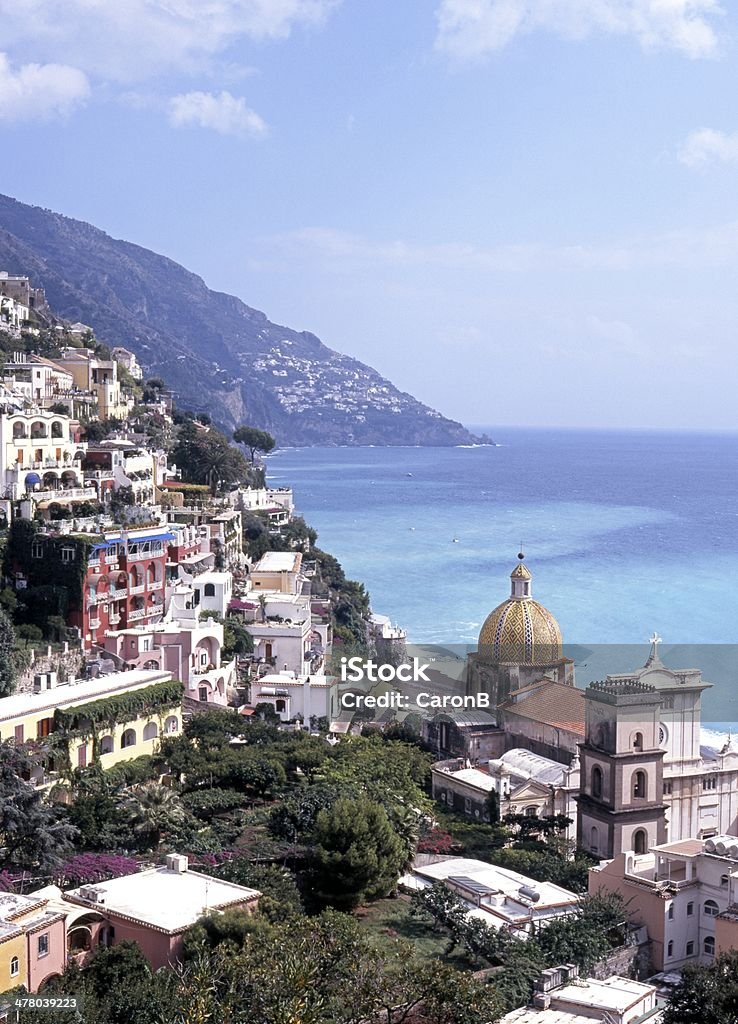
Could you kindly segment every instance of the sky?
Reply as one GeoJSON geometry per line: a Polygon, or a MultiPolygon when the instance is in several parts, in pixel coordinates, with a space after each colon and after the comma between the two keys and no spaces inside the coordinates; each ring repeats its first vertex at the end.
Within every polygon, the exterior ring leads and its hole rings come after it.
{"type": "Polygon", "coordinates": [[[738,5],[718,0],[110,0],[0,0],[0,192],[83,220],[170,257],[196,272],[214,289],[236,294],[277,322],[312,331],[327,344],[371,364],[403,389],[464,423],[735,430],[738,359],[738,5]]]}

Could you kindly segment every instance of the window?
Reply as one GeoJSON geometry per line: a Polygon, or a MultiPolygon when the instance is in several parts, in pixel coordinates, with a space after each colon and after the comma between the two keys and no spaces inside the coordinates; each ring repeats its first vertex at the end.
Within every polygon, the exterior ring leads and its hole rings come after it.
{"type": "Polygon", "coordinates": [[[694,941],[689,941],[686,945],[686,956],[694,956],[694,941]]]}
{"type": "Polygon", "coordinates": [[[663,784],[663,795],[672,795],[672,781],[665,781],[663,784]]]}
{"type": "Polygon", "coordinates": [[[602,794],[602,790],[603,776],[601,768],[597,765],[595,765],[592,770],[591,782],[592,796],[596,798],[601,798],[602,794]]]}
{"type": "Polygon", "coordinates": [[[533,806],[529,806],[525,808],[525,816],[531,818],[537,816],[538,811],[537,807],[533,806]]]}
{"type": "Polygon", "coordinates": [[[719,912],[719,908],[717,903],[713,900],[706,900],[703,907],[704,915],[713,917],[717,916],[719,912]]]}
{"type": "Polygon", "coordinates": [[[123,733],[121,739],[121,748],[126,748],[136,744],[136,733],[134,729],[126,729],[123,733]]]}
{"type": "Polygon", "coordinates": [[[694,904],[691,900],[687,905],[687,916],[693,916],[694,912],[694,904]]]}
{"type": "Polygon", "coordinates": [[[633,739],[633,746],[634,750],[641,751],[643,750],[643,735],[641,732],[637,732],[633,739]]]}
{"type": "Polygon", "coordinates": [[[215,585],[212,583],[205,583],[203,593],[205,597],[215,597],[215,585]]]}
{"type": "Polygon", "coordinates": [[[633,778],[633,784],[632,791],[634,799],[645,799],[647,794],[646,773],[640,770],[634,773],[633,778]]]}
{"type": "Polygon", "coordinates": [[[648,840],[647,833],[642,829],[637,829],[633,835],[633,850],[636,855],[643,855],[647,852],[648,846],[648,840]]]}
{"type": "Polygon", "coordinates": [[[667,915],[669,920],[673,920],[674,918],[674,905],[670,904],[668,908],[668,912],[667,915]]]}
{"type": "Polygon", "coordinates": [[[199,688],[199,700],[202,702],[207,702],[208,696],[208,691],[207,687],[203,686],[199,688]]]}
{"type": "Polygon", "coordinates": [[[711,791],[716,790],[717,786],[717,779],[715,776],[703,778],[702,783],[702,787],[703,791],[711,791]]]}
{"type": "Polygon", "coordinates": [[[61,561],[64,563],[69,563],[75,561],[75,556],[76,552],[74,547],[66,546],[61,548],[61,561]]]}
{"type": "Polygon", "coordinates": [[[15,956],[11,958],[10,965],[10,975],[15,978],[19,973],[19,957],[15,956]]]}
{"type": "Polygon", "coordinates": [[[38,956],[40,957],[48,955],[49,951],[49,933],[44,933],[39,935],[37,941],[37,946],[38,956]]]}
{"type": "Polygon", "coordinates": [[[592,853],[599,853],[599,834],[597,826],[592,826],[590,833],[590,849],[592,853]]]}
{"type": "Polygon", "coordinates": [[[715,956],[715,938],[712,936],[706,936],[703,943],[703,947],[704,953],[710,956],[715,956]]]}
{"type": "Polygon", "coordinates": [[[143,731],[143,737],[144,741],[148,741],[152,740],[156,738],[158,734],[158,728],[156,723],[151,722],[146,724],[143,731]]]}
{"type": "Polygon", "coordinates": [[[100,743],[100,753],[105,754],[113,752],[114,748],[114,740],[112,736],[106,735],[101,738],[100,743]]]}
{"type": "Polygon", "coordinates": [[[729,875],[727,874],[723,874],[720,879],[720,883],[722,887],[727,887],[729,884],[729,875]]]}
{"type": "Polygon", "coordinates": [[[38,559],[43,558],[44,552],[44,544],[38,541],[34,541],[31,546],[31,558],[38,559]]]}
{"type": "Polygon", "coordinates": [[[472,803],[471,798],[465,797],[464,802],[464,810],[466,814],[470,814],[472,809],[472,803]]]}
{"type": "Polygon", "coordinates": [[[168,734],[172,734],[178,732],[178,721],[176,716],[170,716],[165,720],[164,727],[164,732],[168,734]]]}
{"type": "Polygon", "coordinates": [[[667,957],[671,958],[673,955],[673,948],[674,944],[672,940],[670,940],[667,945],[667,957]]]}

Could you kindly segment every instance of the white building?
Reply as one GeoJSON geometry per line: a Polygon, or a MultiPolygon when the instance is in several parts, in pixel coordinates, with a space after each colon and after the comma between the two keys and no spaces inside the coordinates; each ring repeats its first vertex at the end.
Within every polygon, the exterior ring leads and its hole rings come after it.
{"type": "Polygon", "coordinates": [[[23,411],[6,406],[0,414],[0,471],[5,497],[17,500],[26,495],[32,496],[35,503],[54,501],[64,503],[74,500],[94,500],[96,496],[95,488],[85,488],[83,484],[82,464],[86,451],[86,443],[75,440],[73,424],[69,417],[45,410],[23,411]]]}
{"type": "Polygon", "coordinates": [[[301,574],[302,556],[300,552],[283,552],[269,551],[252,567],[250,575],[251,585],[254,591],[274,591],[286,594],[299,594],[302,590],[302,578],[301,574]]]}
{"type": "Polygon", "coordinates": [[[544,971],[536,986],[531,1006],[514,1010],[500,1020],[498,1024],[591,1024],[596,1021],[605,1024],[658,1024],[662,1019],[662,1012],[657,1005],[657,989],[653,986],[615,975],[601,980],[592,978],[580,979],[576,965],[569,964],[544,971]]]}
{"type": "Polygon", "coordinates": [[[477,860],[460,857],[450,857],[423,865],[420,857],[414,864],[411,871],[400,879],[401,884],[412,889],[427,888],[440,881],[460,896],[468,906],[470,915],[495,928],[505,928],[518,937],[527,938],[534,928],[576,911],[582,898],[574,893],[550,882],[540,882],[508,869],[477,860]]]}
{"type": "Polygon", "coordinates": [[[131,351],[121,346],[113,347],[111,354],[114,360],[123,366],[132,377],[136,380],[143,380],[143,370],[138,362],[135,354],[131,351]]]}
{"type": "Polygon", "coordinates": [[[312,716],[331,718],[331,700],[337,679],[320,673],[313,675],[299,675],[289,672],[281,672],[266,675],[253,682],[251,689],[251,705],[262,703],[270,704],[283,722],[289,722],[299,717],[307,724],[312,716]]]}
{"type": "Polygon", "coordinates": [[[569,767],[521,748],[506,751],[500,758],[483,762],[474,768],[466,759],[460,758],[435,763],[431,768],[433,797],[457,811],[480,820],[489,820],[489,795],[493,790],[498,797],[500,817],[509,814],[522,814],[539,817],[564,815],[573,821],[566,831],[567,838],[574,840],[576,836],[577,796],[579,785],[579,763],[576,757],[569,767]]]}

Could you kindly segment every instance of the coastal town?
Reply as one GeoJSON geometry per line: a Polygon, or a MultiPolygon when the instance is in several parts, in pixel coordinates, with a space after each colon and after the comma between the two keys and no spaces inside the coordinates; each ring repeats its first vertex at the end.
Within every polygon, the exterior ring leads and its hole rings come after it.
{"type": "MultiPolygon", "coordinates": [[[[276,438],[248,423],[222,434],[213,411],[180,408],[165,379],[146,375],[132,346],[108,348],[93,326],[56,317],[38,281],[0,271],[0,530],[0,1020],[46,1021],[56,999],[89,1024],[161,1021],[260,1024],[587,1024],[688,1024],[696,991],[738,967],[738,745],[706,743],[701,726],[701,697],[710,684],[694,666],[673,669],[661,661],[657,633],[633,670],[579,688],[555,615],[533,598],[533,577],[522,552],[482,629],[456,683],[422,671],[401,627],[372,610],[364,586],[348,578],[297,511],[292,488],[268,484],[265,461],[276,438]],[[363,666],[367,690],[344,667],[363,666]]],[[[296,362],[284,394],[298,412],[302,367],[296,362]]]]}

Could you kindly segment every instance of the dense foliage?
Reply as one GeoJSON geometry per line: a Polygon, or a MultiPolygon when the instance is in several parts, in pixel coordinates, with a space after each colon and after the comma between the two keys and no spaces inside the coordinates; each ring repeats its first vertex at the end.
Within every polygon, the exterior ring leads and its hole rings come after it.
{"type": "Polygon", "coordinates": [[[718,956],[714,963],[707,965],[689,965],[683,969],[681,982],[676,988],[664,1013],[664,1024],[722,1024],[735,1024],[738,1019],[738,950],[731,950],[718,956]]]}

